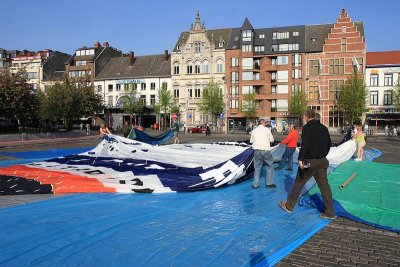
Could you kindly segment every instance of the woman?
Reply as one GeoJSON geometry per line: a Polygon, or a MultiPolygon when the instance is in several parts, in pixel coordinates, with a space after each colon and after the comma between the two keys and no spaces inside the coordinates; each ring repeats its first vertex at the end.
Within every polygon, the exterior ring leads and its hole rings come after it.
{"type": "Polygon", "coordinates": [[[110,129],[109,131],[108,126],[107,128],[103,122],[101,125],[100,123],[100,134],[103,138],[105,135],[111,134],[110,129]]]}
{"type": "Polygon", "coordinates": [[[355,140],[357,148],[357,158],[354,160],[358,161],[362,161],[364,152],[364,147],[366,144],[364,131],[363,133],[361,124],[356,126],[357,131],[353,138],[355,140]]]}

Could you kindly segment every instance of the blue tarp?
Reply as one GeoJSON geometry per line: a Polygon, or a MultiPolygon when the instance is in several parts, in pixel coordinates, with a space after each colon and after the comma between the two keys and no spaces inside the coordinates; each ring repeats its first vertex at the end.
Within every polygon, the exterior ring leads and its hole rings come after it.
{"type": "Polygon", "coordinates": [[[148,135],[148,134],[135,128],[133,128],[131,132],[128,137],[128,138],[137,140],[148,144],[155,145],[160,145],[165,143],[173,137],[174,133],[172,130],[170,130],[159,135],[155,136],[148,135]]]}

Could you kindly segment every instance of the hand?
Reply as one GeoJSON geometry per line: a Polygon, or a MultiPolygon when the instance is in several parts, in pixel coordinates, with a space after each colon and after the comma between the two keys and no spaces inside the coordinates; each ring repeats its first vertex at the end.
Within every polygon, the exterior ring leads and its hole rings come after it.
{"type": "Polygon", "coordinates": [[[300,161],[299,159],[298,164],[299,162],[299,166],[303,171],[304,168],[303,161],[300,161]]]}

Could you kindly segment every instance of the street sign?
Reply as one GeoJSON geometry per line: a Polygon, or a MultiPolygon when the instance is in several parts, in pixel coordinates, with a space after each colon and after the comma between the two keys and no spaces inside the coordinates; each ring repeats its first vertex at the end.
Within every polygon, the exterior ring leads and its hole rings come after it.
{"type": "Polygon", "coordinates": [[[218,116],[222,119],[226,116],[224,115],[226,114],[222,113],[218,116]]]}
{"type": "Polygon", "coordinates": [[[189,119],[193,118],[192,117],[192,114],[188,114],[187,117],[189,119]]]}

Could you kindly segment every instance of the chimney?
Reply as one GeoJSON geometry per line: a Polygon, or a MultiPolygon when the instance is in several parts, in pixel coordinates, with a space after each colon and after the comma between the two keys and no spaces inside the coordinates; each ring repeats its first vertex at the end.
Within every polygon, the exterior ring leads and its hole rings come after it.
{"type": "Polygon", "coordinates": [[[97,42],[94,44],[94,48],[99,48],[101,46],[99,42],[97,42]]]}
{"type": "Polygon", "coordinates": [[[108,42],[104,42],[103,45],[103,47],[109,47],[109,43],[108,42]]]}
{"type": "Polygon", "coordinates": [[[164,60],[167,61],[169,56],[168,54],[168,50],[165,50],[164,53],[164,60]]]}
{"type": "Polygon", "coordinates": [[[134,52],[132,51],[131,50],[128,54],[129,61],[129,65],[132,66],[134,62],[134,52]]]}

